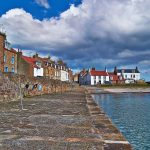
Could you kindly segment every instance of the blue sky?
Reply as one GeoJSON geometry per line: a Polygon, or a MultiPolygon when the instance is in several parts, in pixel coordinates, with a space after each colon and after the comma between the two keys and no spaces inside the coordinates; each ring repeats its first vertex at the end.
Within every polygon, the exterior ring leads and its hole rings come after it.
{"type": "Polygon", "coordinates": [[[74,4],[76,6],[80,4],[81,2],[81,0],[48,0],[47,3],[49,4],[49,8],[45,8],[45,7],[37,3],[36,0],[1,0],[0,3],[0,15],[4,14],[5,13],[11,9],[16,8],[22,8],[26,11],[32,14],[34,18],[37,18],[41,20],[44,18],[47,18],[59,16],[60,14],[69,8],[71,4],[74,4]]]}
{"type": "Polygon", "coordinates": [[[12,43],[13,47],[22,49],[27,54],[31,56],[33,54],[37,51],[42,56],[50,55],[54,59],[62,58],[74,70],[79,70],[83,68],[95,67],[98,69],[104,69],[106,65],[109,70],[113,70],[114,66],[121,68],[133,68],[138,67],[142,74],[142,78],[150,81],[150,30],[149,26],[150,18],[150,0],[76,0],[0,0],[0,22],[4,27],[7,33],[7,39],[12,43]]]}

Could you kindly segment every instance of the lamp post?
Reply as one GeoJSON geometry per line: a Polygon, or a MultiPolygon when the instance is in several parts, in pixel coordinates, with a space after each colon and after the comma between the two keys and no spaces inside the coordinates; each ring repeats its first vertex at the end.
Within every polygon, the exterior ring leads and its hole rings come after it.
{"type": "Polygon", "coordinates": [[[21,76],[19,76],[19,88],[20,100],[21,110],[25,109],[23,107],[23,98],[21,86],[21,76]]]}

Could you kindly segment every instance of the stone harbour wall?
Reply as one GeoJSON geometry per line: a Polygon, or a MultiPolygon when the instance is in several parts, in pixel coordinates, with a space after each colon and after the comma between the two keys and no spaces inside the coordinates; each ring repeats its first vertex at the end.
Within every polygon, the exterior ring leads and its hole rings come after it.
{"type": "Polygon", "coordinates": [[[0,74],[0,101],[5,100],[5,101],[14,100],[18,98],[19,96],[19,90],[18,86],[7,77],[3,77],[5,76],[1,73],[0,74]]]}
{"type": "Polygon", "coordinates": [[[70,83],[66,82],[62,82],[58,80],[55,80],[43,77],[39,77],[27,78],[26,76],[11,74],[6,73],[8,74],[0,74],[0,95],[1,93],[0,99],[1,101],[5,100],[9,101],[14,100],[16,100],[23,96],[23,97],[27,97],[40,95],[45,94],[62,93],[71,89],[71,87],[70,83]]]}

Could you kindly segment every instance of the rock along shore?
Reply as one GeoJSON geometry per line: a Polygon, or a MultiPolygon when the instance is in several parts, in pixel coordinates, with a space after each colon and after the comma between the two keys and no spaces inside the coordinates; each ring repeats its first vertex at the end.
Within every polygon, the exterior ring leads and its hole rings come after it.
{"type": "Polygon", "coordinates": [[[13,101],[8,103],[4,102],[0,102],[0,150],[131,150],[132,148],[128,142],[115,126],[113,125],[111,121],[106,115],[98,106],[94,101],[88,91],[80,87],[75,87],[72,91],[59,94],[44,95],[31,98],[27,98],[23,100],[24,110],[20,110],[20,101],[13,101]]]}

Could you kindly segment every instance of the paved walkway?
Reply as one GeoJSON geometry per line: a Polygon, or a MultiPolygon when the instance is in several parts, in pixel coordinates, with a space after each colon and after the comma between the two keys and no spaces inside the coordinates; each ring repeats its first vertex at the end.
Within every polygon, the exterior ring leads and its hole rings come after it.
{"type": "Polygon", "coordinates": [[[26,99],[23,101],[24,105],[24,110],[22,111],[19,110],[19,102],[12,102],[8,103],[0,102],[0,150],[130,150],[131,148],[128,142],[124,138],[118,130],[113,126],[111,122],[102,111],[98,107],[94,102],[89,94],[84,89],[78,88],[70,92],[62,94],[52,95],[47,95],[31,98],[26,99]]]}

